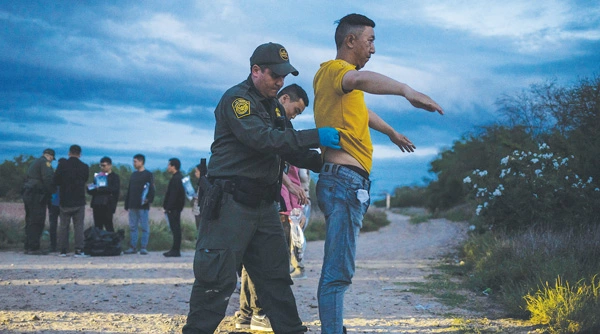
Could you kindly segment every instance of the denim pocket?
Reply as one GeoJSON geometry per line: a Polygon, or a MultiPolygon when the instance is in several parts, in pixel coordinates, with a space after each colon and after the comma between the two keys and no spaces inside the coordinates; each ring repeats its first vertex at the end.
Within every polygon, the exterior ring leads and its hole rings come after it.
{"type": "Polygon", "coordinates": [[[335,202],[334,198],[336,190],[336,183],[329,180],[319,179],[317,186],[317,195],[318,205],[320,209],[326,217],[330,215],[334,209],[335,202]]]}

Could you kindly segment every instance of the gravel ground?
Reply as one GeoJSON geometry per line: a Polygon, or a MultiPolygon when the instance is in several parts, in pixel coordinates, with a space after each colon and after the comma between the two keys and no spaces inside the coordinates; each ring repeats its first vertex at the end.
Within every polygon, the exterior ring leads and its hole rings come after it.
{"type": "MultiPolygon", "coordinates": [[[[61,258],[53,254],[42,256],[25,255],[20,251],[0,251],[0,333],[179,333],[185,322],[193,279],[192,264],[194,251],[184,251],[181,258],[164,258],[160,252],[152,252],[148,255],[124,255],[115,257],[61,258]]],[[[379,231],[360,234],[357,255],[357,272],[345,300],[345,324],[350,333],[528,333],[534,329],[526,323],[510,319],[502,319],[497,309],[486,296],[465,291],[468,302],[458,308],[445,306],[432,297],[411,292],[412,282],[426,282],[425,276],[436,273],[434,266],[467,236],[465,224],[453,223],[442,219],[416,225],[410,224],[406,216],[388,213],[391,224],[379,231]]],[[[323,241],[308,242],[305,258],[308,278],[296,281],[293,287],[300,315],[311,332],[320,333],[316,295],[323,249],[323,241]]],[[[232,317],[239,303],[238,294],[231,297],[227,315],[216,333],[234,332],[232,317]]]]}

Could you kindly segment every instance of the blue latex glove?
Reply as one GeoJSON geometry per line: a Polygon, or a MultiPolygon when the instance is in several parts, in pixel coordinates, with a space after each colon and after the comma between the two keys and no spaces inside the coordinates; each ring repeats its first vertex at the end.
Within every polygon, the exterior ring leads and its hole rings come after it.
{"type": "Polygon", "coordinates": [[[335,128],[327,127],[319,128],[318,129],[320,144],[323,146],[335,149],[342,149],[339,145],[340,138],[339,133],[335,128]]]}

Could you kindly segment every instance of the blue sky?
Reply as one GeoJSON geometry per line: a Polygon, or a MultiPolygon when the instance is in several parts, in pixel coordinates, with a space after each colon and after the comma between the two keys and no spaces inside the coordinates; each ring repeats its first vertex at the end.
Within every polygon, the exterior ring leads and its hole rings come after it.
{"type": "Polygon", "coordinates": [[[383,135],[373,133],[375,148],[372,176],[374,196],[402,185],[424,184],[423,178],[431,178],[429,163],[439,152],[476,127],[497,120],[495,100],[506,94],[515,94],[533,84],[554,80],[563,85],[573,85],[578,79],[600,73],[600,8],[595,1],[382,1],[62,1],[16,1],[0,0],[0,162],[21,154],[39,156],[46,146],[56,149],[58,157],[66,156],[69,146],[75,143],[82,146],[84,163],[97,163],[104,154],[112,157],[114,163],[130,164],[135,153],[146,154],[148,169],[165,168],[169,157],[180,157],[185,172],[208,154],[213,137],[214,107],[225,90],[245,79],[249,71],[249,57],[256,46],[269,41],[283,44],[300,75],[286,77],[286,84],[297,83],[309,91],[310,107],[293,122],[298,129],[314,127],[312,105],[312,79],[320,63],[335,57],[334,21],[352,12],[364,14],[375,21],[376,53],[364,68],[385,74],[431,96],[445,109],[447,115],[441,116],[412,108],[402,97],[367,95],[368,106],[416,144],[417,152],[410,154],[402,153],[383,135]]]}

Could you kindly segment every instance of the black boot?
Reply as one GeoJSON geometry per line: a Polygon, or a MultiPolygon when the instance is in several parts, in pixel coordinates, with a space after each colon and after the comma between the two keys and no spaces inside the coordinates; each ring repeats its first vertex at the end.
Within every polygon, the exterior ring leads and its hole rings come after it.
{"type": "Polygon", "coordinates": [[[163,256],[168,257],[181,257],[180,251],[179,250],[175,250],[171,249],[170,251],[163,253],[163,256]]]}

